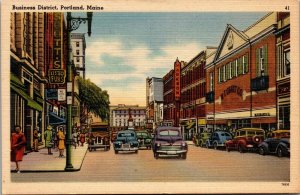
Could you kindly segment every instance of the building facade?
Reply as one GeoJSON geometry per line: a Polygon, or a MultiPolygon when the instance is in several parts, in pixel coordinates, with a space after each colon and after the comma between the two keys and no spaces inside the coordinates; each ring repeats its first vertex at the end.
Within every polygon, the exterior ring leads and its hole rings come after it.
{"type": "Polygon", "coordinates": [[[290,76],[291,70],[290,65],[291,67],[290,60],[290,12],[282,12],[277,14],[277,31],[275,32],[276,38],[276,49],[277,77],[276,83],[277,89],[277,129],[290,129],[290,76]]]}
{"type": "Polygon", "coordinates": [[[158,126],[161,126],[163,121],[163,79],[161,78],[151,77],[153,78],[147,78],[146,80],[146,84],[148,92],[145,93],[149,95],[147,97],[146,108],[146,117],[147,125],[146,123],[147,128],[154,129],[158,126]]]}
{"type": "MultiPolygon", "coordinates": [[[[11,110],[10,114],[11,120],[10,124],[12,133],[15,125],[20,125],[27,141],[26,151],[31,151],[33,143],[33,132],[36,127],[42,134],[45,127],[44,121],[45,121],[43,106],[44,108],[44,92],[46,79],[45,78],[46,71],[45,73],[44,53],[45,49],[44,44],[45,37],[44,18],[45,17],[44,13],[30,13],[26,12],[22,13],[11,13],[10,34],[10,50],[11,48],[10,57],[11,61],[10,72],[10,106],[11,110]]],[[[39,139],[40,143],[42,143],[42,139],[39,139]]]]}
{"type": "Polygon", "coordinates": [[[228,25],[216,52],[213,62],[206,65],[207,97],[206,95],[207,102],[206,109],[207,127],[209,131],[220,129],[231,131],[243,127],[258,127],[269,131],[276,128],[276,62],[275,57],[276,39],[274,33],[276,29],[277,18],[275,13],[270,13],[243,31],[239,31],[231,25],[228,25]]]}
{"type": "Polygon", "coordinates": [[[85,53],[86,47],[85,34],[83,33],[71,33],[71,43],[73,58],[74,64],[80,76],[82,76],[84,79],[85,77],[85,53]]]}
{"type": "Polygon", "coordinates": [[[134,128],[137,129],[143,129],[145,128],[146,120],[146,107],[141,107],[137,105],[130,105],[120,104],[116,106],[110,106],[111,114],[111,119],[110,117],[111,124],[109,125],[113,128],[123,129],[127,129],[129,125],[128,120],[131,119],[133,123],[134,128]]]}

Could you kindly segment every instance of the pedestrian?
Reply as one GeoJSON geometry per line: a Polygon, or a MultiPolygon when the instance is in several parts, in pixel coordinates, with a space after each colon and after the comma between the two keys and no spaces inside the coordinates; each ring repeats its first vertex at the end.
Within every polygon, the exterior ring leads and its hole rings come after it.
{"type": "Polygon", "coordinates": [[[53,138],[52,140],[53,136],[52,138],[53,134],[52,131],[52,127],[49,125],[44,133],[45,144],[45,148],[46,146],[48,150],[48,155],[53,155],[53,152],[52,154],[51,149],[53,145],[53,138]]]}
{"type": "Polygon", "coordinates": [[[78,135],[76,131],[75,130],[74,128],[72,135],[72,143],[74,146],[76,150],[77,142],[77,137],[78,135]]]}
{"type": "Polygon", "coordinates": [[[58,146],[58,128],[57,130],[53,130],[52,134],[53,144],[53,149],[56,149],[55,151],[59,150],[57,148],[58,146]]]}
{"type": "Polygon", "coordinates": [[[15,126],[15,131],[16,132],[12,133],[11,142],[11,161],[16,163],[16,167],[15,171],[18,173],[20,173],[20,167],[19,162],[22,161],[24,154],[25,147],[26,143],[26,139],[24,135],[21,131],[21,127],[18,125],[15,126]]]}
{"type": "Polygon", "coordinates": [[[38,142],[39,137],[38,128],[36,127],[33,134],[33,142],[34,146],[33,149],[34,147],[34,152],[38,152],[39,151],[38,146],[39,140],[38,142]]]}
{"type": "Polygon", "coordinates": [[[63,129],[61,126],[59,129],[58,135],[57,133],[58,141],[59,157],[64,157],[65,141],[65,135],[63,131],[63,129]]]}
{"type": "Polygon", "coordinates": [[[78,127],[77,132],[77,144],[79,147],[80,143],[79,145],[80,139],[80,131],[78,127]]]}
{"type": "Polygon", "coordinates": [[[85,135],[83,131],[81,131],[80,138],[81,145],[82,147],[85,142],[85,135]]]}

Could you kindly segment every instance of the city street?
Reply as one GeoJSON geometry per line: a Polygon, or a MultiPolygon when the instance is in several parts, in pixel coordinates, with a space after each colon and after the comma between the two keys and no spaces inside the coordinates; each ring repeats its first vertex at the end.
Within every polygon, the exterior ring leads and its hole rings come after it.
{"type": "Polygon", "coordinates": [[[139,150],[138,154],[132,153],[124,153],[114,154],[114,150],[107,151],[99,150],[87,153],[84,161],[81,170],[77,172],[61,172],[39,173],[12,173],[12,182],[37,182],[41,181],[58,182],[62,181],[67,182],[85,181],[98,182],[130,182],[147,181],[151,182],[160,181],[248,181],[289,181],[290,159],[286,157],[280,158],[272,155],[262,156],[255,153],[240,153],[236,151],[229,152],[218,150],[195,147],[194,145],[189,145],[189,151],[186,160],[175,157],[162,157],[156,160],[153,156],[152,150],[139,150]]]}

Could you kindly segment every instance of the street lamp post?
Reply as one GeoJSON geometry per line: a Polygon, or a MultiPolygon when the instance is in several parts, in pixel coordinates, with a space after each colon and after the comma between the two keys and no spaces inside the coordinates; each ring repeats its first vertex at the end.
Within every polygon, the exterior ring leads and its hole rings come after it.
{"type": "Polygon", "coordinates": [[[71,86],[70,88],[70,84],[72,87],[73,76],[71,55],[72,50],[71,45],[71,32],[79,28],[80,24],[82,23],[86,23],[87,20],[88,22],[88,36],[90,36],[91,32],[92,12],[87,12],[87,16],[86,18],[76,17],[72,17],[71,12],[67,12],[67,33],[68,55],[67,72],[66,70],[67,76],[67,121],[66,142],[66,165],[65,169],[66,171],[70,171],[74,170],[73,167],[71,157],[71,149],[72,141],[71,137],[72,133],[72,97],[73,91],[71,86]]]}

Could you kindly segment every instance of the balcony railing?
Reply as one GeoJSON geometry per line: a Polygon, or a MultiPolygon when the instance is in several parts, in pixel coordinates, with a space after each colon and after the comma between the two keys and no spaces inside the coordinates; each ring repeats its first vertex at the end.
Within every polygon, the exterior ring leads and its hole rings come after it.
{"type": "Polygon", "coordinates": [[[214,91],[212,91],[207,93],[206,94],[206,100],[209,104],[210,103],[214,102],[214,91]]]}
{"type": "Polygon", "coordinates": [[[257,77],[251,80],[252,90],[255,91],[265,90],[269,88],[269,76],[259,76],[261,77],[257,77]]]}

